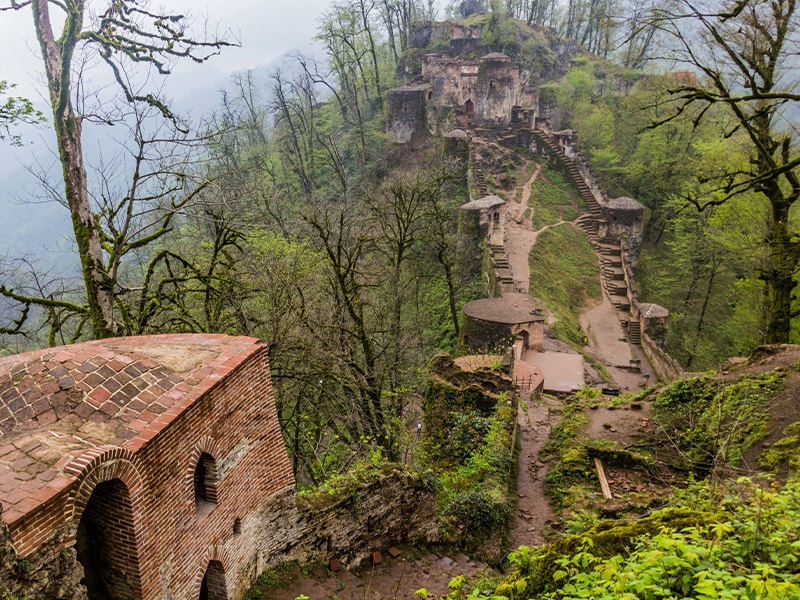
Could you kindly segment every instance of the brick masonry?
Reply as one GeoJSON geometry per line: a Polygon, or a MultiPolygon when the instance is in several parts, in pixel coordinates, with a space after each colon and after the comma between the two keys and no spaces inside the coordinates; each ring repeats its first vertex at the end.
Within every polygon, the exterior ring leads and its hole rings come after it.
{"type": "MultiPolygon", "coordinates": [[[[92,374],[107,365],[109,381],[133,363],[147,368],[128,376],[141,384],[127,391],[116,413],[107,414],[98,408],[76,417],[77,408],[91,402],[96,389],[107,389],[107,379],[84,385],[70,400],[73,411],[30,428],[18,416],[30,402],[14,403],[13,424],[2,431],[2,446],[13,448],[0,458],[0,586],[38,598],[90,598],[188,600],[239,600],[261,571],[286,560],[308,561],[335,555],[346,563],[372,547],[407,538],[433,540],[439,532],[434,496],[418,479],[396,472],[368,485],[363,492],[317,509],[297,501],[293,474],[278,423],[265,347],[253,339],[193,335],[139,338],[117,341],[115,349],[95,342],[0,360],[0,387],[10,403],[33,387],[40,389],[57,376],[81,380],[75,373],[92,374]],[[138,413],[129,406],[147,392],[152,393],[138,413]],[[122,356],[131,360],[119,371],[109,364],[122,356]],[[172,377],[173,386],[156,393],[153,387],[172,377]],[[28,460],[20,461],[14,453],[21,452],[28,460]]],[[[52,406],[63,389],[52,386],[41,395],[52,406]]]]}

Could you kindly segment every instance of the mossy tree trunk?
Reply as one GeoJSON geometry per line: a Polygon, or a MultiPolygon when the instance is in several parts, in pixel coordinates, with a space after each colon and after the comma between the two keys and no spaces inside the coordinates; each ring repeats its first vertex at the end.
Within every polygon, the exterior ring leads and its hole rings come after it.
{"type": "Polygon", "coordinates": [[[113,336],[116,330],[113,309],[113,290],[103,266],[103,254],[99,229],[91,208],[81,140],[81,120],[76,116],[71,99],[71,81],[72,59],[83,24],[83,2],[67,2],[66,19],[61,37],[57,41],[51,25],[48,0],[33,0],[31,4],[35,27],[43,58],[53,113],[54,125],[63,171],[66,199],[71,215],[73,229],[80,257],[89,315],[94,337],[101,338],[113,336]]]}

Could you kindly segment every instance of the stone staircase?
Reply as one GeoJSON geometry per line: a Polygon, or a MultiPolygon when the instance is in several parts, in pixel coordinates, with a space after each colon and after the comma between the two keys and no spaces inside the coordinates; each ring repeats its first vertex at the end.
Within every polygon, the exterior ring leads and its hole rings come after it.
{"type": "Polygon", "coordinates": [[[640,322],[634,319],[629,321],[628,326],[628,333],[629,339],[631,343],[637,345],[641,345],[641,329],[640,322]]]}
{"type": "Polygon", "coordinates": [[[491,260],[496,279],[501,291],[516,291],[516,287],[511,268],[506,256],[504,246],[500,244],[490,242],[488,246],[491,260]]]}
{"type": "Polygon", "coordinates": [[[475,161],[474,172],[475,178],[475,186],[478,194],[478,198],[482,198],[488,195],[488,189],[485,176],[483,170],[481,161],[475,161]]]}
{"type": "Polygon", "coordinates": [[[602,219],[602,213],[601,208],[595,196],[574,160],[566,154],[563,150],[552,138],[548,133],[542,130],[534,130],[534,134],[548,149],[558,160],[564,164],[569,174],[571,181],[578,191],[582,199],[586,202],[590,216],[596,220],[602,219]]]}
{"type": "Polygon", "coordinates": [[[576,226],[585,231],[597,254],[601,267],[601,280],[610,300],[619,313],[620,321],[632,344],[641,345],[641,332],[639,322],[630,315],[631,308],[622,260],[622,250],[620,240],[612,237],[599,237],[600,225],[603,219],[602,210],[593,190],[598,190],[602,197],[606,196],[585,156],[578,151],[574,157],[568,156],[547,131],[536,128],[533,133],[537,140],[546,146],[549,153],[563,166],[588,208],[588,212],[580,216],[575,222],[576,226]]]}

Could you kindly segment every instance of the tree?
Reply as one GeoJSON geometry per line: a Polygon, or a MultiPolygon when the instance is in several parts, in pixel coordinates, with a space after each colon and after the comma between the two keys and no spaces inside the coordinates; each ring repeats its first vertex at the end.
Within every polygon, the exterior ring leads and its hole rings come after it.
{"type": "Polygon", "coordinates": [[[17,123],[37,123],[44,119],[41,112],[34,109],[33,105],[30,100],[20,97],[10,96],[2,100],[3,96],[12,88],[16,87],[16,84],[10,83],[4,80],[0,80],[0,141],[8,140],[14,145],[21,145],[21,140],[19,135],[12,134],[10,127],[17,123]]]}
{"type": "MultiPolygon", "coordinates": [[[[196,38],[189,34],[187,18],[183,15],[147,11],[146,5],[135,0],[112,0],[103,11],[87,13],[86,0],[10,0],[10,4],[0,9],[4,11],[30,8],[37,40],[41,50],[51,106],[53,111],[53,121],[63,173],[65,198],[70,211],[74,235],[81,262],[86,301],[86,314],[95,338],[114,336],[118,330],[115,315],[115,284],[106,267],[105,241],[91,204],[82,145],[82,129],[87,116],[78,113],[75,108],[80,81],[76,79],[77,53],[82,50],[96,52],[109,69],[128,103],[151,105],[169,120],[176,121],[166,104],[153,93],[135,89],[125,70],[126,63],[143,64],[166,76],[170,71],[172,61],[183,57],[201,63],[230,43],[220,39],[196,38]],[[62,12],[54,22],[64,21],[58,34],[50,15],[51,6],[62,12]]],[[[28,298],[29,303],[42,304],[33,298],[28,298]]]]}
{"type": "Polygon", "coordinates": [[[693,121],[697,126],[720,109],[727,111],[728,121],[720,125],[726,139],[743,132],[750,144],[750,161],[746,165],[721,163],[703,178],[707,194],[690,194],[686,199],[699,210],[724,204],[737,197],[753,192],[767,199],[769,205],[768,228],[764,242],[769,251],[760,271],[767,288],[767,309],[766,342],[771,343],[789,342],[792,318],[798,314],[792,310],[800,252],[797,234],[790,224],[790,211],[800,197],[800,153],[797,146],[797,130],[787,121],[786,110],[797,110],[800,95],[794,92],[794,79],[787,71],[796,59],[799,50],[797,33],[800,28],[797,0],[775,0],[768,2],[757,0],[676,0],[671,6],[655,11],[657,26],[672,39],[675,61],[696,68],[699,76],[696,81],[690,76],[677,77],[660,109],[667,114],[650,125],[655,128],[670,122],[689,111],[698,111],[693,121]]]}

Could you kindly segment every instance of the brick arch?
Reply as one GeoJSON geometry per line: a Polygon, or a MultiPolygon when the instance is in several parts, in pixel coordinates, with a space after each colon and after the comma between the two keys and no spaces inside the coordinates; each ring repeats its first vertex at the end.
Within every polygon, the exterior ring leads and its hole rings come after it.
{"type": "Polygon", "coordinates": [[[230,579],[229,575],[232,570],[233,562],[229,554],[225,548],[219,545],[215,545],[208,548],[199,561],[197,570],[192,588],[190,600],[197,600],[200,595],[202,583],[210,564],[214,562],[220,563],[224,572],[226,582],[230,579]]]}
{"type": "Polygon", "coordinates": [[[219,477],[217,462],[222,455],[222,451],[219,443],[210,436],[204,436],[197,441],[188,457],[184,472],[185,474],[185,487],[190,493],[187,497],[194,499],[195,472],[202,455],[208,455],[212,458],[214,462],[213,466],[206,467],[211,470],[208,483],[210,496],[215,504],[218,500],[218,490],[217,486],[219,477]]]}
{"type": "Polygon", "coordinates": [[[118,600],[133,600],[141,597],[142,589],[139,555],[143,531],[145,484],[138,458],[130,451],[114,446],[104,446],[84,451],[65,467],[65,472],[79,477],[67,502],[66,515],[68,526],[68,541],[74,544],[84,571],[84,583],[90,599],[112,597],[118,600]]]}
{"type": "Polygon", "coordinates": [[[141,519],[144,487],[144,480],[139,459],[130,451],[116,446],[101,446],[84,451],[64,468],[65,472],[78,478],[78,482],[68,500],[66,506],[66,521],[75,528],[94,490],[102,482],[118,479],[124,483],[130,495],[136,523],[141,519]]]}

